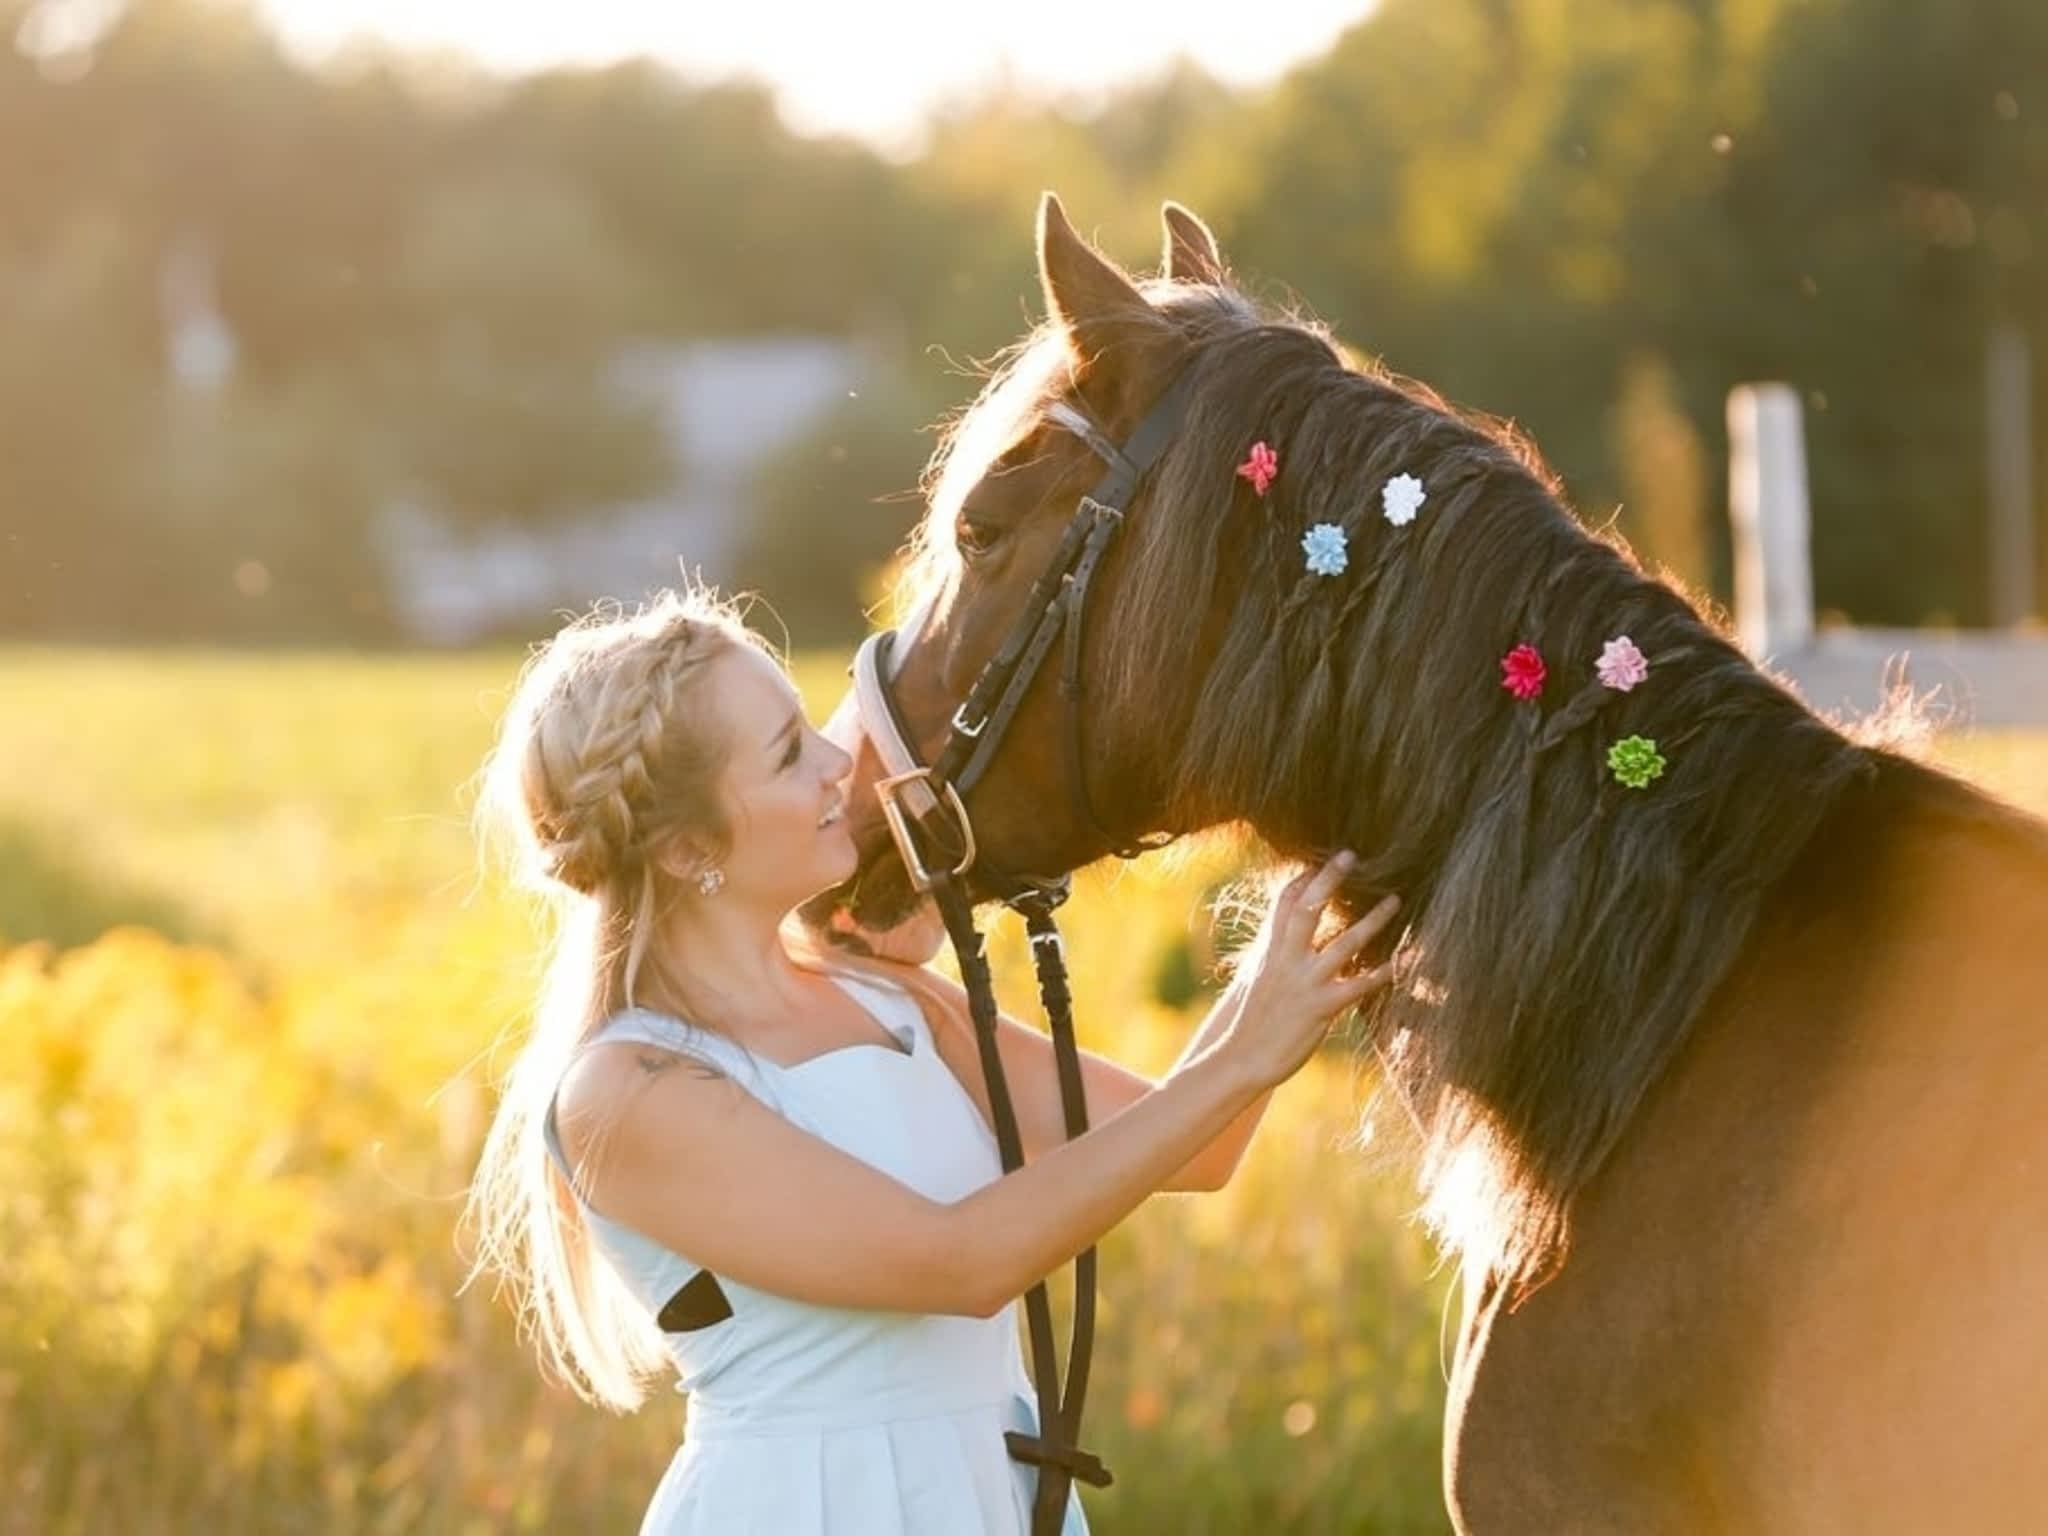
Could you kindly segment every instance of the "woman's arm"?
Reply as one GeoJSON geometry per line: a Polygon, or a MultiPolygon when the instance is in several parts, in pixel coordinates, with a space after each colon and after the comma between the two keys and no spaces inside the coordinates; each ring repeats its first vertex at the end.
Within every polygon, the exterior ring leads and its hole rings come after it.
{"type": "Polygon", "coordinates": [[[558,1114],[560,1130],[592,1206],[723,1276],[783,1296],[822,1305],[988,1316],[1104,1234],[1271,1086],[1246,1054],[1215,1048],[1091,1131],[951,1205],[935,1202],[781,1118],[733,1083],[668,1053],[621,1041],[591,1049],[565,1081],[558,1114]],[[598,1136],[591,1131],[605,1104],[621,1105],[598,1136]]]}
{"type": "MultiPolygon", "coordinates": [[[[830,937],[915,993],[939,1005],[925,1010],[942,1057],[992,1126],[993,1117],[964,989],[949,978],[924,968],[944,944],[944,925],[928,903],[891,930],[858,929],[846,918],[838,923],[830,937]]],[[[1050,1036],[1002,1013],[999,1017],[997,1039],[1026,1160],[1033,1160],[1067,1139],[1065,1113],[1050,1036]]],[[[1222,1189],[1238,1168],[1270,1100],[1263,1094],[1158,1187],[1165,1193],[1222,1189]]],[[[1085,1048],[1079,1058],[1090,1125],[1117,1113],[1159,1085],[1155,1080],[1085,1048]]],[[[1178,1072],[1226,1032],[1240,999],[1235,992],[1226,992],[1205,1018],[1173,1069],[1178,1072]]]]}
{"type": "Polygon", "coordinates": [[[558,1101],[558,1125],[591,1205],[721,1275],[777,1294],[827,1305],[989,1315],[1104,1234],[1272,1088],[1306,1063],[1334,1015],[1385,983],[1387,967],[1351,975],[1350,964],[1392,913],[1389,902],[1317,951],[1313,922],[1347,865],[1340,857],[1313,880],[1297,880],[1274,906],[1254,974],[1214,1039],[1159,1085],[1085,1133],[953,1204],[935,1202],[784,1120],[730,1081],[665,1050],[619,1041],[588,1050],[566,1077],[558,1101]]]}
{"type": "MultiPolygon", "coordinates": [[[[1005,1014],[999,1017],[997,1039],[1027,1160],[1035,1160],[1068,1138],[1051,1037],[1005,1014]]],[[[1165,1079],[1157,1081],[1091,1050],[1079,1053],[1090,1125],[1113,1116],[1189,1065],[1226,1034],[1242,996],[1233,988],[1218,999],[1165,1079]]],[[[1270,1099],[1263,1093],[1157,1187],[1163,1191],[1220,1190],[1237,1169],[1270,1099]]],[[[926,972],[923,986],[944,997],[943,1018],[932,1020],[940,1054],[988,1120],[991,1111],[964,990],[948,978],[926,972]]]]}

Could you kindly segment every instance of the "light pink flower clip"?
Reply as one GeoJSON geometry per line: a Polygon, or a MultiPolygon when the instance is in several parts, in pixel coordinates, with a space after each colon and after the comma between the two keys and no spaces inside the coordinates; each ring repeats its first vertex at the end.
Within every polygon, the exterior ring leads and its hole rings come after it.
{"type": "Polygon", "coordinates": [[[1648,677],[1648,659],[1627,635],[1623,635],[1607,640],[1595,668],[1599,681],[1609,688],[1623,692],[1631,691],[1648,677]]]}

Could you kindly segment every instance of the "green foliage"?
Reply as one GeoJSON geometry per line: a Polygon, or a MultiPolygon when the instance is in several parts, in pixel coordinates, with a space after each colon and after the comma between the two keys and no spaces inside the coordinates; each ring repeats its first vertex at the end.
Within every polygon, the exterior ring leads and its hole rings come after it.
{"type": "MultiPolygon", "coordinates": [[[[1931,8],[1908,0],[1719,0],[1390,0],[1332,49],[1251,108],[1237,161],[1205,204],[1241,264],[1285,276],[1349,337],[1473,406],[1512,417],[1534,436],[1594,520],[1622,497],[1622,527],[1685,570],[1721,543],[1719,526],[1684,527],[1724,502],[1722,400],[1737,382],[1782,377],[1807,395],[1819,601],[1873,622],[1982,614],[1983,357],[1988,321],[2002,315],[2048,355],[2048,277],[2034,232],[2048,225],[2043,83],[2048,80],[2048,12],[2026,0],[1931,8]],[[1690,482],[1688,436],[1708,449],[1711,483],[1675,504],[1643,483],[1660,460],[1690,482]],[[1669,419],[1675,405],[1691,430],[1644,437],[1646,407],[1669,419]]],[[[2037,398],[2037,440],[2048,426],[2048,391],[2037,398]]]]}
{"type": "Polygon", "coordinates": [[[907,537],[919,511],[918,481],[926,444],[903,427],[908,410],[900,398],[865,394],[850,400],[777,454],[762,470],[744,535],[737,576],[740,588],[761,592],[798,645],[851,644],[868,628],[862,605],[907,537]]]}

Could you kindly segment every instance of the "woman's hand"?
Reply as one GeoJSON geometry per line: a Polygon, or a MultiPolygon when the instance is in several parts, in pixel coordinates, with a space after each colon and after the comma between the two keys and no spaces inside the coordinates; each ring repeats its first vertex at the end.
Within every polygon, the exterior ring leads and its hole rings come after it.
{"type": "Polygon", "coordinates": [[[1217,1049],[1233,1054],[1268,1085],[1276,1085],[1300,1070],[1322,1041],[1333,1018],[1388,984],[1392,963],[1355,973],[1351,965],[1394,916],[1400,902],[1392,895],[1318,949],[1315,944],[1318,920],[1357,859],[1347,850],[1334,855],[1318,872],[1305,872],[1289,883],[1274,903],[1236,979],[1242,998],[1235,1022],[1217,1049]]]}

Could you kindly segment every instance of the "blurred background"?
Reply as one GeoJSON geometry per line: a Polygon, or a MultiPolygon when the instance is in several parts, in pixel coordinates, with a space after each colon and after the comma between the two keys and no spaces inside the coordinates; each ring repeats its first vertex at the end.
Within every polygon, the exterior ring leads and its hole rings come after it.
{"type": "MultiPolygon", "coordinates": [[[[2048,12],[2037,0],[1284,0],[1216,14],[1042,0],[1025,26],[958,3],[494,6],[457,0],[0,0],[0,1040],[0,1532],[631,1530],[682,1425],[674,1400],[617,1422],[539,1382],[504,1307],[461,1281],[454,1215],[535,975],[527,915],[474,873],[465,796],[524,651],[559,612],[696,573],[766,593],[819,711],[912,520],[930,428],[1037,312],[1030,218],[1047,186],[1114,257],[1151,268],[1164,196],[1202,213],[1251,292],[1319,315],[1353,346],[1533,434],[1583,513],[1736,614],[1791,672],[1830,660],[1861,689],[1894,650],[1937,655],[1991,703],[1937,750],[1999,791],[2048,809],[2047,502],[2048,12]]],[[[1100,1531],[1438,1531],[1441,1275],[1405,1218],[1409,1189],[1344,1147],[1367,1083],[1337,1051],[1288,1090],[1240,1182],[1219,1198],[1154,1203],[1108,1244],[1095,1435],[1120,1481],[1091,1502],[1100,1531]]],[[[1163,1067],[1204,1005],[1213,958],[1206,902],[1242,855],[1219,844],[1088,883],[1072,931],[1084,1029],[1096,1045],[1163,1067]]],[[[1027,962],[1005,945],[1006,996],[1025,1002],[1027,962]]]]}

